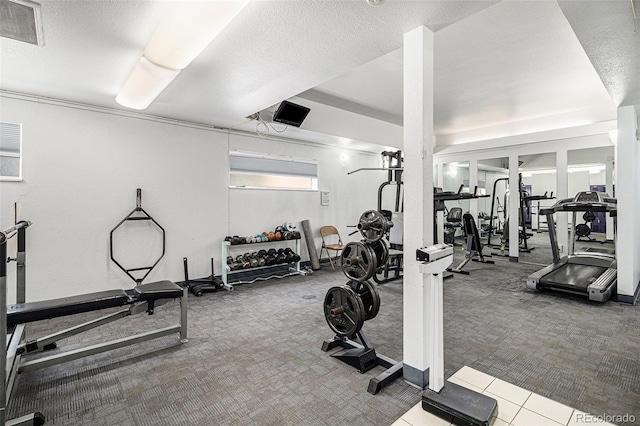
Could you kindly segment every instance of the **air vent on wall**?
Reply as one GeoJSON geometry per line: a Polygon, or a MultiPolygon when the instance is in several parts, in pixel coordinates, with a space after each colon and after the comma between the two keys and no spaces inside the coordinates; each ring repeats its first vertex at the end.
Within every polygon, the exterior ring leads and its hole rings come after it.
{"type": "Polygon", "coordinates": [[[0,0],[0,36],[36,45],[43,45],[40,4],[27,0],[0,0]]]}

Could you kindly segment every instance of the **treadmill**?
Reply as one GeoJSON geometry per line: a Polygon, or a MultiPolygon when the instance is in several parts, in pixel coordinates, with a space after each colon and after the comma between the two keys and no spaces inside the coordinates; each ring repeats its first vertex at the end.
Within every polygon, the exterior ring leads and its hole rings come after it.
{"type": "Polygon", "coordinates": [[[571,212],[573,216],[573,224],[575,224],[577,213],[586,211],[607,213],[612,217],[617,217],[617,200],[608,196],[605,192],[579,192],[575,197],[560,200],[550,207],[540,210],[540,214],[546,214],[553,257],[553,263],[529,276],[526,283],[527,288],[539,290],[548,289],[588,296],[591,301],[606,302],[616,290],[617,280],[617,267],[614,250],[599,248],[589,248],[579,251],[574,251],[575,231],[575,226],[571,226],[568,255],[560,258],[557,242],[557,233],[553,214],[560,212],[571,212]]]}

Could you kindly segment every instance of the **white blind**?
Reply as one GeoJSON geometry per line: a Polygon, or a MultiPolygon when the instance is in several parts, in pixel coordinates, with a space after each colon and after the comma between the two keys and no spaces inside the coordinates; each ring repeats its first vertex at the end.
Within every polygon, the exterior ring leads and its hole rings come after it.
{"type": "Polygon", "coordinates": [[[292,176],[308,177],[317,178],[317,163],[263,157],[232,154],[230,156],[230,172],[253,173],[292,176]]]}
{"type": "Polygon", "coordinates": [[[0,122],[0,151],[13,153],[20,154],[21,124],[8,123],[0,122]]]}

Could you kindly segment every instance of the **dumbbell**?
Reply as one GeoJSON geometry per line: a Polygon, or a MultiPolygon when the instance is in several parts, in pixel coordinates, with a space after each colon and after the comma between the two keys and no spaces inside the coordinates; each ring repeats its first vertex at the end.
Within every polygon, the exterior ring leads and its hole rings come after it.
{"type": "Polygon", "coordinates": [[[276,263],[276,259],[277,253],[275,249],[269,249],[266,256],[266,265],[270,266],[275,264],[276,263]]]}
{"type": "Polygon", "coordinates": [[[301,235],[299,231],[292,231],[292,239],[300,239],[301,237],[301,235]]]}
{"type": "Polygon", "coordinates": [[[282,233],[280,232],[276,232],[275,235],[275,240],[279,241],[280,240],[282,239],[282,233]]]}
{"type": "Polygon", "coordinates": [[[287,262],[290,263],[294,263],[299,261],[300,260],[300,256],[295,253],[291,248],[286,248],[284,252],[287,258],[287,262]]]}
{"type": "Polygon", "coordinates": [[[249,254],[249,257],[250,267],[254,268],[259,266],[259,262],[257,254],[254,252],[253,252],[249,254]]]}
{"type": "Polygon", "coordinates": [[[287,258],[286,254],[284,253],[284,249],[279,249],[277,253],[276,259],[276,263],[281,264],[281,263],[285,263],[287,258]]]}

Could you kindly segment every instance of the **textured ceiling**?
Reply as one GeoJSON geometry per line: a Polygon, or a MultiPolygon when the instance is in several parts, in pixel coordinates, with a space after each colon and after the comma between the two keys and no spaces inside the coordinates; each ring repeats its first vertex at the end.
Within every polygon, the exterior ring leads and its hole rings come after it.
{"type": "MultiPolygon", "coordinates": [[[[597,38],[589,26],[590,20],[603,21],[603,10],[611,1],[590,1],[584,16],[576,4],[561,1],[561,9],[555,1],[413,1],[391,0],[378,7],[368,6],[364,0],[254,0],[169,86],[144,113],[164,117],[227,127],[237,125],[248,115],[301,93],[309,99],[392,123],[402,123],[401,47],[404,33],[422,24],[436,32],[436,131],[443,134],[540,118],[546,114],[567,113],[581,107],[613,111],[606,90],[617,100],[639,104],[637,67],[640,49],[633,50],[637,41],[637,32],[623,43],[615,43],[612,34],[597,38]],[[588,59],[596,64],[595,72],[588,59]]],[[[0,37],[0,89],[116,109],[124,109],[113,100],[171,2],[114,0],[110,1],[41,0],[45,46],[40,47],[0,37]]],[[[628,14],[605,22],[618,22],[626,32],[638,22],[629,21],[628,14]]],[[[615,1],[610,13],[616,16],[626,13],[615,1]]],[[[295,137],[305,138],[296,128],[295,137]]]]}

